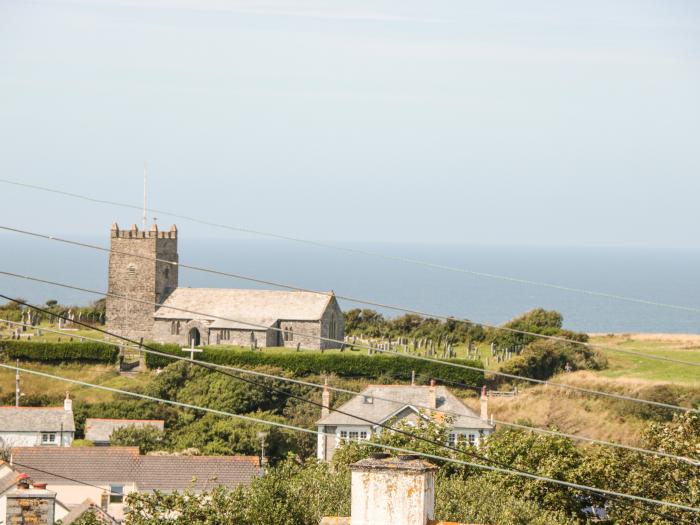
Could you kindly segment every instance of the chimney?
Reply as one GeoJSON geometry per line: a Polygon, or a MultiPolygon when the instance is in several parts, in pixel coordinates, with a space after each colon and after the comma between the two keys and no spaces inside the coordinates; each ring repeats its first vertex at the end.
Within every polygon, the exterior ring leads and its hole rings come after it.
{"type": "Polygon", "coordinates": [[[325,416],[329,415],[330,411],[329,409],[331,401],[330,390],[329,392],[328,386],[327,377],[324,381],[324,385],[322,395],[322,402],[321,417],[325,417],[325,416]]]}
{"type": "Polygon", "coordinates": [[[36,525],[54,525],[55,501],[56,493],[51,491],[46,490],[46,484],[35,484],[33,488],[29,488],[29,480],[26,475],[19,480],[16,489],[6,494],[6,511],[5,522],[9,525],[31,524],[36,525]]]}
{"type": "Polygon", "coordinates": [[[69,392],[66,392],[66,397],[64,401],[64,410],[67,411],[72,411],[72,401],[70,398],[69,392]]]}
{"type": "Polygon", "coordinates": [[[437,409],[437,390],[435,380],[431,378],[428,393],[428,406],[433,409],[437,409]]]}
{"type": "Polygon", "coordinates": [[[482,386],[480,402],[480,417],[483,421],[488,422],[488,398],[486,385],[482,386]]]}
{"type": "Polygon", "coordinates": [[[437,467],[415,456],[386,457],[386,454],[375,454],[350,466],[352,483],[351,494],[351,525],[425,525],[433,518],[434,508],[434,473],[437,467]]]}

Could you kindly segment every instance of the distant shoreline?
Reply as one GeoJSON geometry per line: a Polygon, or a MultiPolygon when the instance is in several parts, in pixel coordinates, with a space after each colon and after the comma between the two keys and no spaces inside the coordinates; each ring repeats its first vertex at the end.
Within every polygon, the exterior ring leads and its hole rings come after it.
{"type": "Polygon", "coordinates": [[[622,337],[637,340],[647,340],[700,344],[700,334],[684,333],[661,333],[629,332],[615,332],[597,333],[587,333],[591,337],[606,337],[610,336],[615,337],[622,337]]]}

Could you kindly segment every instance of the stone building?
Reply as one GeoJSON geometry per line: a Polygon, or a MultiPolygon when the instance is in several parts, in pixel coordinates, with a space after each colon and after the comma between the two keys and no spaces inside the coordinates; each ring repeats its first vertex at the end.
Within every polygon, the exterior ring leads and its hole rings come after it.
{"type": "Polygon", "coordinates": [[[177,228],[173,225],[169,231],[159,231],[154,223],[149,231],[141,231],[134,225],[128,230],[121,230],[115,223],[111,229],[111,250],[109,260],[108,292],[106,310],[108,329],[120,335],[132,338],[179,344],[183,346],[221,344],[264,347],[281,346],[325,349],[339,347],[340,343],[321,339],[344,340],[344,318],[334,294],[271,290],[191,288],[178,287],[178,275],[177,228]]]}

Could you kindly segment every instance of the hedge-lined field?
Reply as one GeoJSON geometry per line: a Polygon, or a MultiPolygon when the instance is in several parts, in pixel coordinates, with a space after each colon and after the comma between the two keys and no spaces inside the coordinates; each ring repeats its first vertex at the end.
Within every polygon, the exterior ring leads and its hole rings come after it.
{"type": "MultiPolygon", "coordinates": [[[[212,363],[249,368],[263,366],[273,366],[288,370],[297,376],[325,374],[333,374],[343,377],[357,377],[376,378],[386,375],[409,381],[413,370],[419,376],[428,376],[481,387],[485,377],[482,371],[471,370],[400,356],[370,355],[348,351],[327,353],[304,351],[273,352],[203,347],[203,352],[196,354],[196,359],[212,363]]],[[[146,353],[146,363],[149,368],[165,367],[175,360],[165,357],[146,353]]],[[[183,357],[185,354],[178,345],[161,345],[149,344],[148,346],[161,352],[183,357]]],[[[483,368],[482,362],[460,359],[451,359],[449,363],[483,368]]]]}
{"type": "Polygon", "coordinates": [[[49,363],[77,362],[82,363],[97,363],[116,364],[118,360],[119,350],[117,346],[105,343],[89,342],[46,342],[3,340],[0,344],[0,353],[12,360],[16,359],[49,363]]]}

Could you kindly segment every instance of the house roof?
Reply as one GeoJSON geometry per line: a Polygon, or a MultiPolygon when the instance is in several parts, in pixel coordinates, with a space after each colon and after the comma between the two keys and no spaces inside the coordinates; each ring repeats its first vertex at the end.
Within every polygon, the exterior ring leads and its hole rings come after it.
{"type": "Polygon", "coordinates": [[[61,407],[0,407],[0,431],[17,432],[59,432],[62,430],[65,432],[75,432],[75,426],[72,411],[66,411],[62,405],[61,407]]]}
{"type": "Polygon", "coordinates": [[[106,525],[118,525],[119,522],[114,518],[105,512],[96,504],[92,500],[88,498],[79,505],[71,510],[60,522],[64,525],[70,525],[80,518],[80,517],[89,512],[95,515],[97,521],[106,525]]]}
{"type": "MultiPolygon", "coordinates": [[[[176,288],[155,313],[155,319],[198,319],[214,321],[225,328],[224,324],[233,322],[214,318],[219,317],[229,318],[236,321],[235,326],[242,321],[268,326],[279,320],[319,321],[332,298],[332,295],[298,291],[197,288],[176,288]],[[207,315],[193,314],[181,310],[206,312],[207,315]]],[[[245,326],[247,330],[255,327],[245,326]]]]}
{"type": "MultiPolygon", "coordinates": [[[[428,412],[421,407],[430,405],[429,386],[401,385],[370,385],[357,395],[341,406],[339,410],[357,415],[361,417],[375,422],[382,423],[409,407],[423,413],[428,412]],[[383,398],[379,400],[376,396],[383,398]]],[[[492,429],[491,425],[482,419],[444,386],[436,386],[436,396],[437,404],[436,409],[460,414],[456,416],[449,415],[453,420],[452,426],[456,428],[481,429],[492,429]]],[[[367,426],[366,422],[351,416],[332,411],[324,417],[317,421],[317,425],[362,425],[367,426]]],[[[442,413],[432,416],[437,420],[442,413]]]]}
{"type": "Polygon", "coordinates": [[[74,480],[94,484],[135,483],[139,490],[148,491],[158,490],[165,491],[191,489],[199,491],[221,485],[232,488],[244,484],[248,484],[261,473],[259,459],[254,456],[141,456],[137,447],[96,447],[78,448],[20,447],[12,449],[12,459],[16,468],[28,474],[35,482],[64,483],[74,480]]]}
{"type": "Polygon", "coordinates": [[[119,419],[109,419],[87,418],[85,424],[85,439],[95,442],[109,442],[111,434],[116,430],[124,427],[131,426],[143,427],[150,426],[162,431],[164,430],[164,420],[141,420],[119,419]]]}
{"type": "Polygon", "coordinates": [[[0,472],[4,471],[0,476],[0,496],[6,491],[16,485],[18,478],[18,472],[4,462],[0,460],[0,472]]]}

